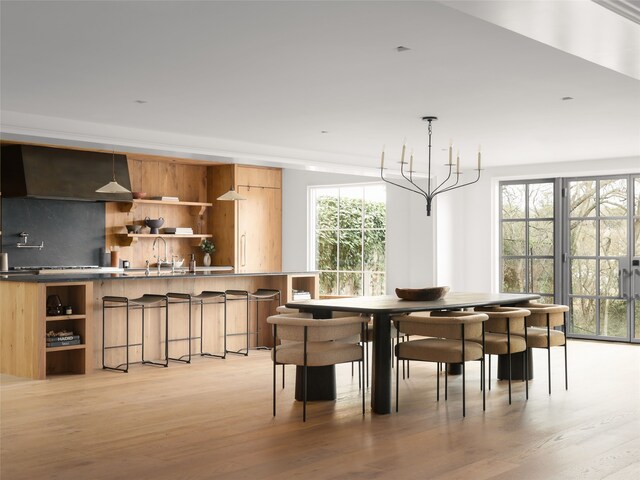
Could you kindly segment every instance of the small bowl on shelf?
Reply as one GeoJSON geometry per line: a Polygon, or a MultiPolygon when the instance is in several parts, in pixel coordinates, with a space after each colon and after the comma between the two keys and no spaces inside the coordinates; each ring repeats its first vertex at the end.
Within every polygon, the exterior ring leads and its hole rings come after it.
{"type": "Polygon", "coordinates": [[[139,234],[142,228],[142,225],[126,225],[127,232],[133,234],[139,234]]]}
{"type": "Polygon", "coordinates": [[[146,192],[132,192],[132,195],[134,199],[142,199],[146,197],[146,192]]]}
{"type": "Polygon", "coordinates": [[[155,235],[159,234],[159,229],[164,223],[164,219],[161,217],[157,219],[150,219],[149,217],[145,217],[145,222],[146,226],[150,228],[150,233],[155,235]]]}
{"type": "Polygon", "coordinates": [[[443,298],[448,292],[450,288],[446,285],[441,287],[435,287],[414,289],[404,288],[396,288],[395,290],[398,297],[404,300],[413,301],[434,301],[443,298]]]}

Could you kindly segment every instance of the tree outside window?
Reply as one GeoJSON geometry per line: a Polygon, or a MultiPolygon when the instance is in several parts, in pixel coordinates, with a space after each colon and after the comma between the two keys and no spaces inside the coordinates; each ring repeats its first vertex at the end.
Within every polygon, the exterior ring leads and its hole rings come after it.
{"type": "Polygon", "coordinates": [[[385,186],[376,184],[361,185],[318,187],[310,187],[311,207],[312,268],[319,271],[321,295],[340,296],[378,295],[385,294],[386,196],[385,186]]]}

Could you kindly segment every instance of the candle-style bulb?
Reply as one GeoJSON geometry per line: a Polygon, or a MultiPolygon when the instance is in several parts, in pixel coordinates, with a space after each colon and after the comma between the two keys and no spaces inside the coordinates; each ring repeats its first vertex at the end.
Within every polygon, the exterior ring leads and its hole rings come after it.
{"type": "Polygon", "coordinates": [[[385,153],[384,151],[385,147],[383,146],[381,157],[380,169],[382,170],[384,167],[384,157],[385,153]]]}

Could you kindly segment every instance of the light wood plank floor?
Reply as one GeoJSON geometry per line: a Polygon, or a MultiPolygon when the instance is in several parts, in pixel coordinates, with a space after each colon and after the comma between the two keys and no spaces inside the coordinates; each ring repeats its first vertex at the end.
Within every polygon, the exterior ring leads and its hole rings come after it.
{"type": "Polygon", "coordinates": [[[301,421],[301,405],[294,401],[294,368],[288,367],[287,388],[278,392],[278,417],[271,416],[271,364],[267,352],[251,352],[249,357],[231,356],[225,360],[197,358],[192,365],[172,363],[168,369],[135,365],[128,374],[98,371],[88,376],[66,376],[37,381],[1,376],[1,480],[28,479],[217,479],[354,479],[365,478],[424,479],[640,479],[640,345],[572,341],[569,346],[570,390],[564,391],[561,349],[553,350],[553,395],[547,395],[546,353],[535,350],[536,378],[530,384],[530,400],[524,401],[524,383],[514,383],[513,405],[507,406],[506,382],[496,383],[488,394],[486,413],[482,413],[478,366],[468,367],[467,418],[461,418],[460,377],[450,379],[449,401],[435,402],[435,366],[412,363],[411,378],[401,382],[400,413],[361,416],[357,374],[352,379],[350,366],[338,366],[338,401],[311,403],[306,424],[301,421]]]}

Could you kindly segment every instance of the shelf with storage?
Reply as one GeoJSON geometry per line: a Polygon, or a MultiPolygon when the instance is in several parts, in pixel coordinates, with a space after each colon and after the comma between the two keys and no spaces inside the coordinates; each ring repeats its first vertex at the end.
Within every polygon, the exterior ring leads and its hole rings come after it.
{"type": "MultiPolygon", "coordinates": [[[[69,283],[45,284],[45,298],[47,305],[50,297],[57,297],[63,307],[71,307],[73,314],[45,314],[44,319],[44,329],[41,344],[45,354],[45,375],[77,373],[82,374],[88,373],[91,369],[91,322],[92,309],[90,304],[92,297],[93,283],[69,283]],[[80,344],[48,347],[46,333],[51,331],[56,332],[66,331],[80,336],[80,344]]],[[[48,305],[43,309],[47,313],[48,305]]]]}
{"type": "Polygon", "coordinates": [[[130,234],[119,234],[118,236],[120,246],[129,246],[138,242],[139,239],[154,239],[158,237],[176,239],[190,239],[194,240],[194,247],[200,244],[201,239],[206,238],[212,238],[211,234],[130,234]]]}

